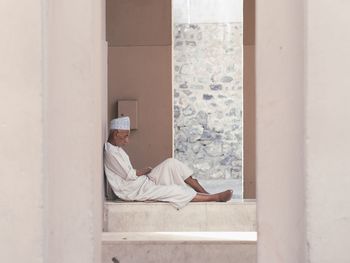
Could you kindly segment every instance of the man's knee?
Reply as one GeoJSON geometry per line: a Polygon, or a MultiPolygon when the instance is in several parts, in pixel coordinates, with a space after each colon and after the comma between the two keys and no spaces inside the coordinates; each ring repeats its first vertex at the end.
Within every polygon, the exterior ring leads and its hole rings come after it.
{"type": "Polygon", "coordinates": [[[168,158],[164,161],[167,163],[173,163],[177,160],[176,159],[171,157],[169,158],[168,158]]]}
{"type": "Polygon", "coordinates": [[[169,158],[164,161],[167,166],[171,167],[175,167],[177,162],[180,162],[174,158],[169,158]]]}

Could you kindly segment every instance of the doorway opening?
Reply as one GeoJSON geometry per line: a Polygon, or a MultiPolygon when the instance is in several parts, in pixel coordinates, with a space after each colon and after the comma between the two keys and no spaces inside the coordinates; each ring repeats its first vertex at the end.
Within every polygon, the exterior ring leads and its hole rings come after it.
{"type": "Polygon", "coordinates": [[[132,143],[126,149],[130,156],[135,167],[155,166],[166,158],[175,157],[187,163],[195,170],[205,186],[206,181],[215,181],[227,189],[227,180],[237,180],[235,197],[255,199],[255,14],[254,0],[214,1],[177,0],[171,1],[151,0],[146,3],[142,1],[123,1],[107,0],[108,77],[108,119],[116,118],[120,114],[118,107],[120,101],[133,101],[137,108],[137,129],[132,131],[130,136],[132,143]],[[206,3],[205,8],[195,7],[206,3]],[[204,17],[205,12],[210,15],[204,17]]]}

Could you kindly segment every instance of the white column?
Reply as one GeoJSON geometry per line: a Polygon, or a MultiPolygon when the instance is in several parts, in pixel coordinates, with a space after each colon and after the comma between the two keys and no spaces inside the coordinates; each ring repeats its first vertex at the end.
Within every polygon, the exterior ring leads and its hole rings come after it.
{"type": "Polygon", "coordinates": [[[350,1],[307,0],[306,27],[307,34],[306,41],[307,88],[306,103],[306,127],[307,149],[306,153],[307,165],[306,169],[307,181],[307,239],[309,263],[343,263],[350,262],[349,246],[350,228],[350,168],[349,164],[350,150],[350,76],[349,72],[350,66],[350,20],[349,15],[350,1]]]}
{"type": "Polygon", "coordinates": [[[105,137],[106,117],[106,71],[105,14],[104,1],[88,0],[35,1],[31,0],[13,1],[0,1],[0,99],[0,181],[0,262],[53,263],[100,262],[100,236],[102,228],[102,148],[105,137]]]}
{"type": "Polygon", "coordinates": [[[258,226],[258,263],[300,263],[304,262],[305,229],[304,224],[304,137],[303,112],[304,108],[303,57],[304,40],[303,15],[303,0],[297,0],[293,1],[283,0],[256,1],[256,36],[257,76],[256,80],[257,112],[257,202],[258,226]]]}
{"type": "Polygon", "coordinates": [[[46,56],[48,89],[45,94],[45,109],[46,169],[48,177],[48,251],[48,263],[73,263],[82,262],[87,263],[100,262],[100,237],[102,229],[102,209],[101,205],[102,175],[102,158],[106,105],[105,101],[106,87],[106,68],[105,64],[106,52],[105,37],[104,33],[105,17],[104,1],[88,0],[47,0],[47,45],[46,56]]]}
{"type": "Polygon", "coordinates": [[[43,170],[43,100],[42,93],[43,89],[42,72],[42,42],[43,38],[41,17],[42,11],[41,1],[24,0],[26,1],[0,1],[0,101],[0,199],[0,262],[22,262],[35,263],[44,262],[44,254],[43,250],[44,238],[43,217],[44,213],[43,192],[44,175],[43,170]]]}

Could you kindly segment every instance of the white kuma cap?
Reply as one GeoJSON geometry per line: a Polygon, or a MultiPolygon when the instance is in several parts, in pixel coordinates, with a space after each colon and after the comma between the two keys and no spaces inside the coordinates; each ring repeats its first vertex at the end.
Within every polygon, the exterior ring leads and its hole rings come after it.
{"type": "Polygon", "coordinates": [[[128,117],[122,117],[114,119],[110,122],[110,129],[113,130],[130,130],[130,118],[128,117]]]}

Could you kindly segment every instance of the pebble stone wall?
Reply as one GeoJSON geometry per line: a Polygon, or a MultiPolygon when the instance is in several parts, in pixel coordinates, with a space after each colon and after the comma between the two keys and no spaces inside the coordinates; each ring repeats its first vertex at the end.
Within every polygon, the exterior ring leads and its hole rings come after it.
{"type": "Polygon", "coordinates": [[[243,78],[242,73],[242,23],[217,23],[209,24],[175,24],[173,32],[174,44],[173,56],[174,78],[174,156],[188,165],[194,170],[197,178],[202,179],[235,179],[242,178],[242,98],[243,94],[242,87],[243,78]]]}

